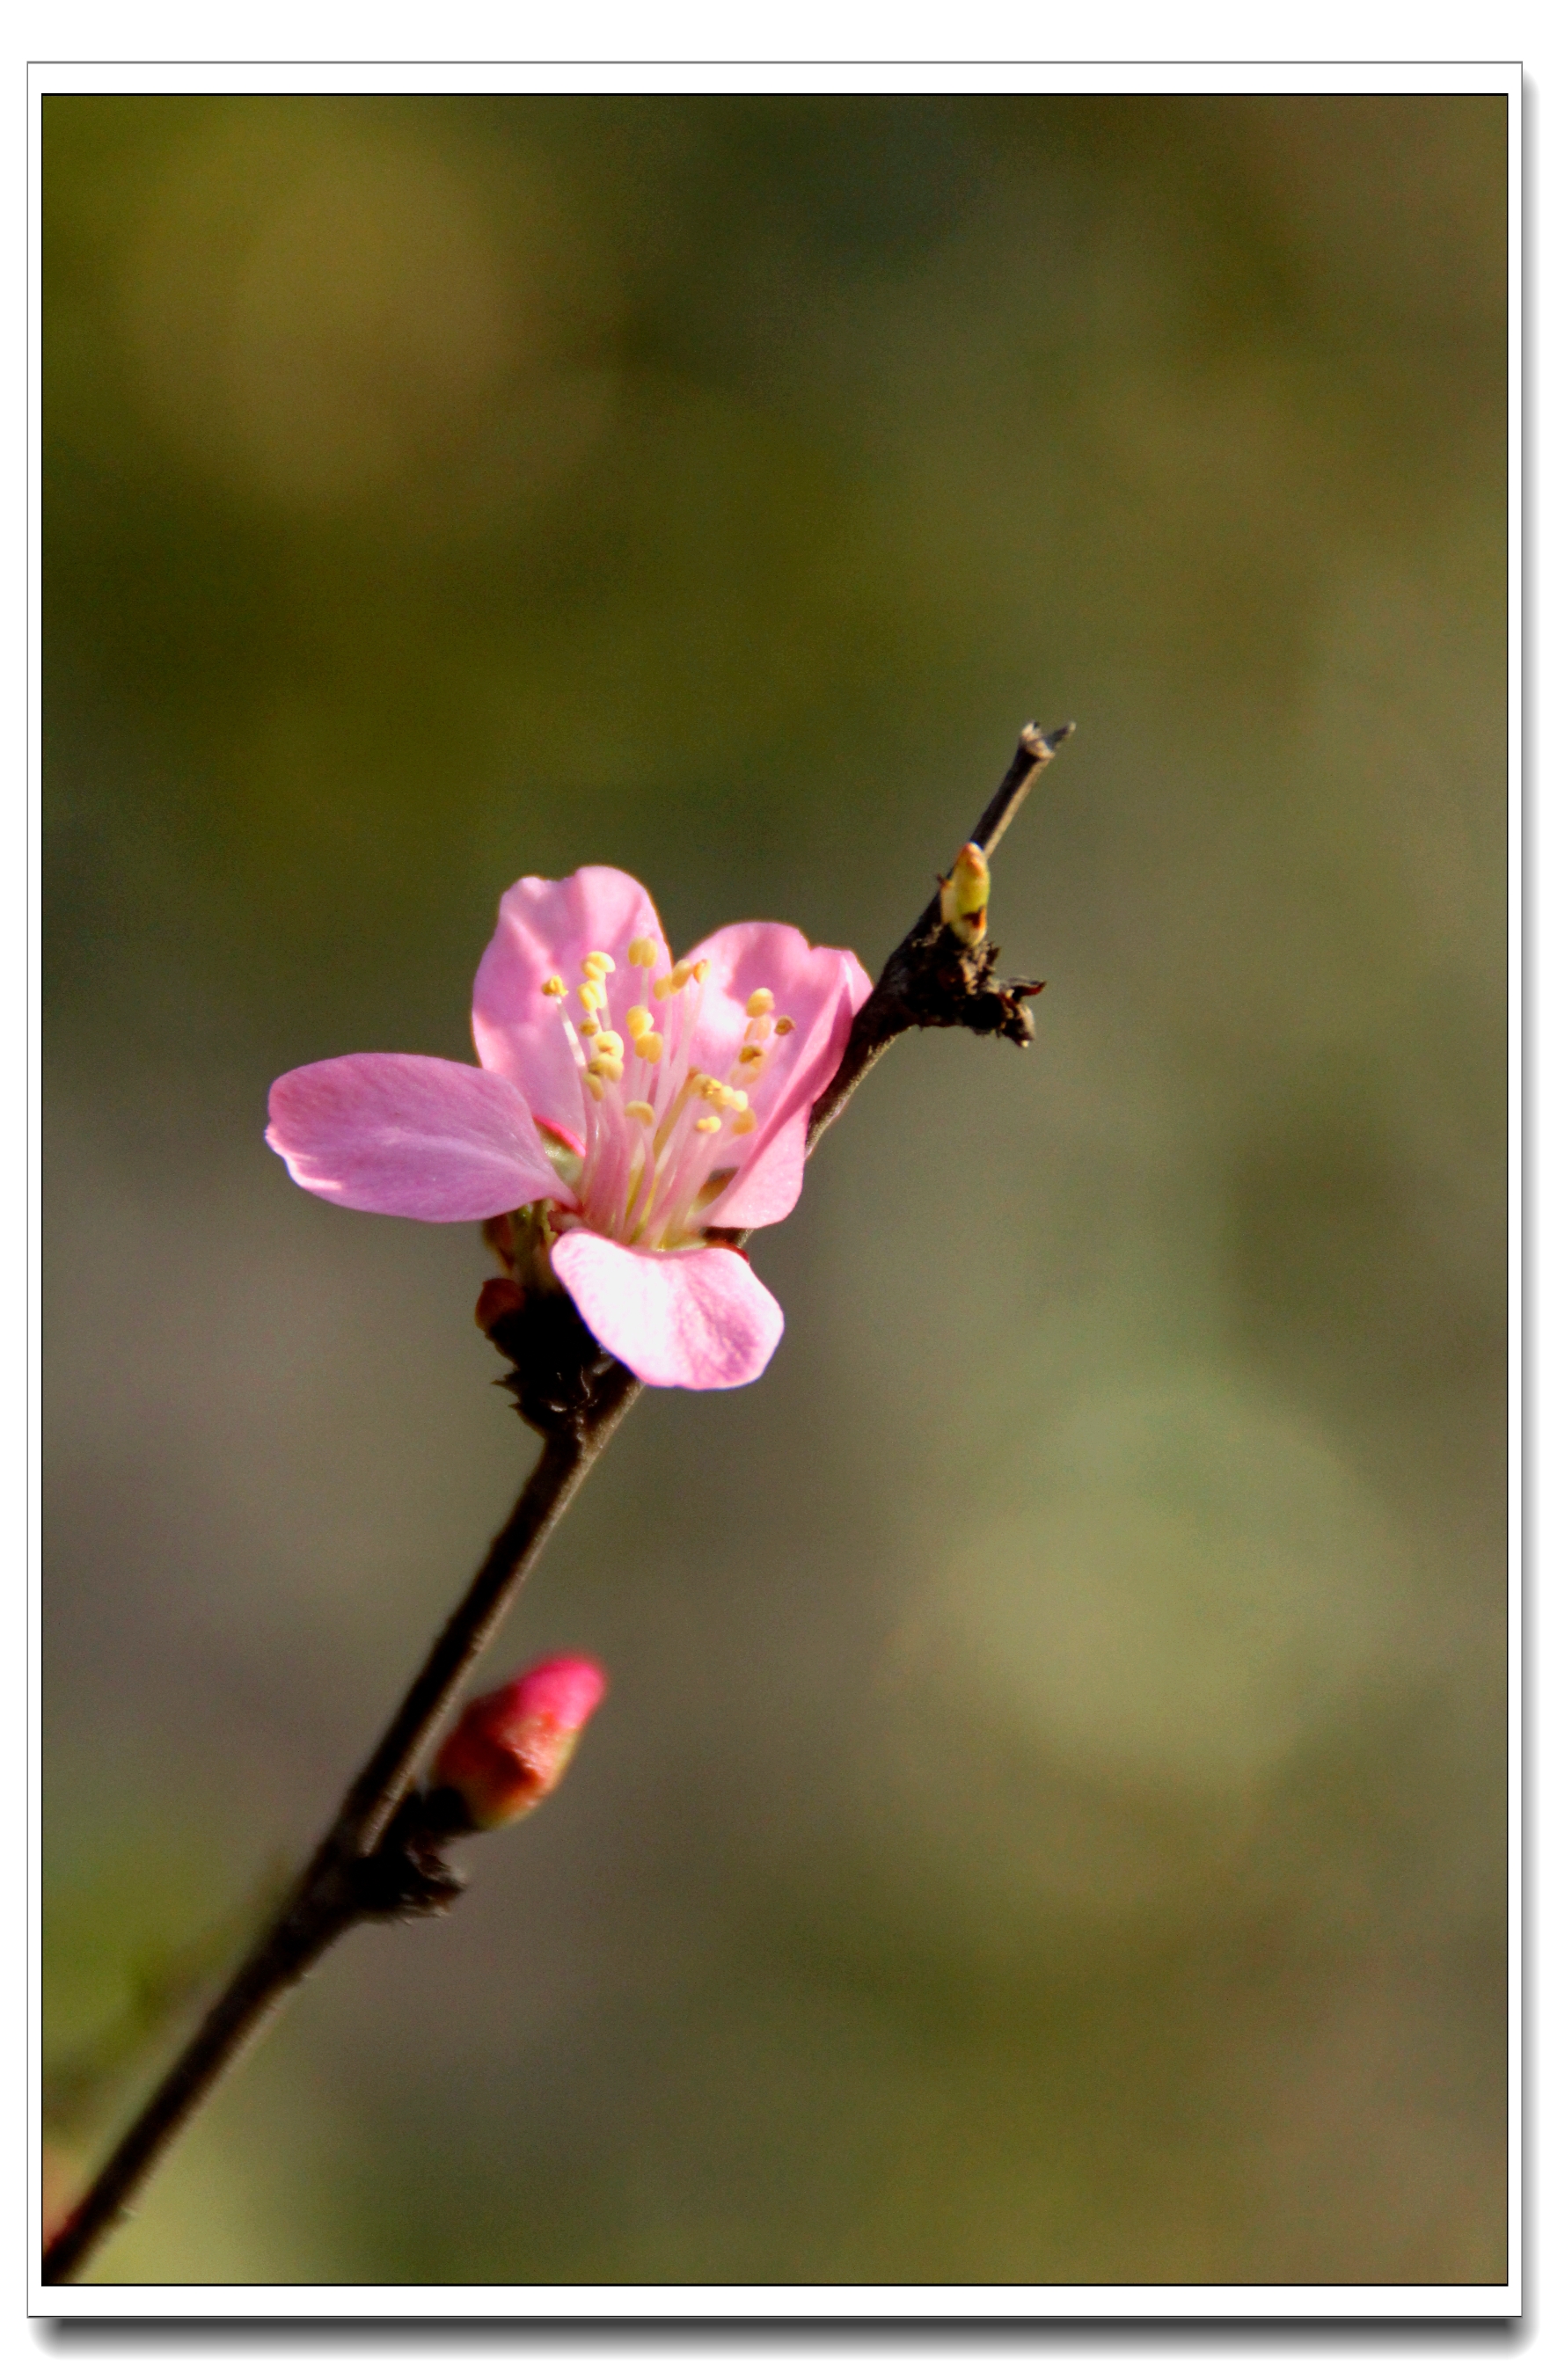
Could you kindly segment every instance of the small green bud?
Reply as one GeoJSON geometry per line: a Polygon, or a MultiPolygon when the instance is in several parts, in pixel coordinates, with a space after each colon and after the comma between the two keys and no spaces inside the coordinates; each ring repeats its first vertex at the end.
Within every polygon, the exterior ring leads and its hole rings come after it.
{"type": "Polygon", "coordinates": [[[941,892],[941,913],[943,920],[966,945],[974,947],[984,939],[991,874],[982,852],[973,842],[963,845],[950,875],[943,881],[941,892]]]}

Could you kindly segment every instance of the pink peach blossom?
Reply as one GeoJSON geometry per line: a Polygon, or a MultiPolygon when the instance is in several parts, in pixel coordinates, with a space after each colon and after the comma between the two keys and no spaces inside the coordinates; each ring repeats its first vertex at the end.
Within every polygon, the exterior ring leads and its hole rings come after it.
{"type": "Polygon", "coordinates": [[[303,1065],[273,1085],[267,1138],[300,1185],[343,1207],[435,1221],[482,1220],[529,1206],[543,1213],[553,1269],[600,1343],[651,1385],[707,1389],[740,1386],[761,1375],[783,1330],[782,1310],[738,1251],[707,1242],[706,1233],[781,1220],[799,1196],[809,1111],[836,1069],[869,979],[851,952],[812,946],[791,926],[752,922],[722,928],[675,965],[648,893],[622,870],[590,866],[561,880],[525,877],[507,892],[474,984],[473,1029],[479,1066],[421,1056],[362,1054],[303,1065]]]}

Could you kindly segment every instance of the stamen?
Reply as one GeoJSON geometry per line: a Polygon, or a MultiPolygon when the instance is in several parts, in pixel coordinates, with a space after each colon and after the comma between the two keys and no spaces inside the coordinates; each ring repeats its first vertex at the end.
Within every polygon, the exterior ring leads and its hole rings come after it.
{"type": "Polygon", "coordinates": [[[757,1119],[751,1108],[738,1115],[731,1127],[732,1134],[736,1136],[747,1135],[756,1128],[757,1119]]]}
{"type": "Polygon", "coordinates": [[[703,1135],[714,1134],[721,1130],[720,1117],[711,1116],[698,1119],[693,1129],[698,1133],[703,1135]]]}
{"type": "Polygon", "coordinates": [[[768,1039],[772,1029],[772,1019],[766,1014],[748,1020],[743,1038],[750,1042],[759,1043],[768,1039]]]}
{"type": "Polygon", "coordinates": [[[601,1101],[604,1094],[604,1085],[595,1073],[589,1069],[582,1077],[587,1088],[595,1100],[601,1101]]]}
{"type": "Polygon", "coordinates": [[[660,1159],[671,1133],[683,1112],[690,1098],[696,1095],[701,1077],[692,1074],[680,1087],[656,1134],[654,1144],[656,1155],[660,1159]]]}
{"type": "Polygon", "coordinates": [[[752,1045],[746,1045],[739,1053],[739,1064],[747,1067],[755,1073],[762,1070],[766,1054],[763,1050],[752,1045]]]}
{"type": "Polygon", "coordinates": [[[602,1004],[603,995],[593,978],[588,978],[580,986],[577,996],[581,1006],[590,1011],[594,1011],[602,1004]]]}
{"type": "Polygon", "coordinates": [[[637,1004],[628,1011],[625,1021],[626,1029],[633,1040],[637,1039],[652,1029],[653,1022],[652,1012],[643,1005],[637,1004]]]}
{"type": "Polygon", "coordinates": [[[658,953],[656,943],[653,938],[646,936],[637,938],[629,943],[627,955],[629,965],[648,968],[655,965],[658,953]]]}
{"type": "Polygon", "coordinates": [[[606,1053],[594,1059],[589,1072],[609,1082],[617,1083],[623,1079],[623,1066],[621,1059],[606,1053]]]}
{"type": "Polygon", "coordinates": [[[775,1021],[775,1031],[776,1035],[783,1038],[790,1034],[795,1028],[793,1019],[787,1015],[783,1015],[775,1021]]]}
{"type": "Polygon", "coordinates": [[[558,999],[566,996],[567,988],[557,974],[552,976],[543,982],[542,990],[544,996],[558,999]]]}
{"type": "MultiPolygon", "coordinates": [[[[557,1012],[571,1056],[580,1067],[587,1064],[587,1053],[569,1015],[562,1004],[557,1012]]],[[[596,1029],[592,1020],[583,1016],[580,1029],[588,1035],[596,1029]]]]}
{"type": "Polygon", "coordinates": [[[652,985],[653,997],[659,1002],[668,998],[679,988],[675,982],[673,973],[663,975],[652,985]]]}
{"type": "Polygon", "coordinates": [[[624,1044],[621,1037],[612,1030],[598,1029],[596,1036],[596,1046],[599,1056],[604,1055],[616,1058],[622,1058],[624,1044]]]}
{"type": "Polygon", "coordinates": [[[625,1104],[624,1112],[627,1117],[639,1122],[649,1129],[654,1127],[656,1119],[653,1108],[649,1102],[642,1100],[632,1100],[625,1104]]]}
{"type": "Polygon", "coordinates": [[[674,967],[670,979],[673,991],[682,991],[696,971],[687,961],[679,961],[674,967]]]}
{"type": "Polygon", "coordinates": [[[698,983],[702,983],[706,980],[709,971],[709,961],[702,959],[695,964],[690,971],[693,979],[698,983]]]}
{"type": "Polygon", "coordinates": [[[751,994],[746,1004],[746,1014],[751,1018],[768,1014],[775,1007],[773,992],[767,989],[758,989],[751,994]]]}
{"type": "Polygon", "coordinates": [[[653,1031],[639,1035],[634,1043],[636,1056],[648,1064],[656,1064],[662,1057],[664,1044],[661,1033],[653,1031]]]}
{"type": "Polygon", "coordinates": [[[598,1035],[601,1029],[598,1026],[594,1017],[589,1014],[581,1019],[579,1029],[581,1035],[589,1038],[598,1035]]]}
{"type": "Polygon", "coordinates": [[[600,951],[594,951],[587,954],[583,962],[583,971],[590,974],[605,975],[616,971],[616,963],[607,953],[600,951]]]}

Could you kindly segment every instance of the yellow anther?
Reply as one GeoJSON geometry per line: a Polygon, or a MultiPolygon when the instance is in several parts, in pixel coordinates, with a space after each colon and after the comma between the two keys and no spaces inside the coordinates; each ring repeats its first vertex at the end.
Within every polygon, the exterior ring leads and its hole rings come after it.
{"type": "Polygon", "coordinates": [[[604,1091],[604,1083],[592,1070],[589,1069],[582,1077],[588,1090],[596,1100],[602,1100],[604,1091]]]}
{"type": "Polygon", "coordinates": [[[756,1072],[762,1069],[766,1053],[762,1048],[750,1044],[744,1046],[739,1054],[739,1064],[756,1072]]]}
{"type": "Polygon", "coordinates": [[[674,982],[673,975],[669,972],[655,980],[652,987],[653,998],[659,1002],[670,997],[677,988],[674,982]]]}
{"type": "Polygon", "coordinates": [[[604,1054],[594,1059],[588,1072],[609,1082],[617,1083],[622,1080],[623,1067],[621,1060],[609,1054],[604,1054]]]}
{"type": "Polygon", "coordinates": [[[601,1028],[596,1035],[597,1054],[618,1058],[622,1057],[624,1045],[622,1038],[616,1032],[601,1028]]]}
{"type": "Polygon", "coordinates": [[[706,1135],[717,1133],[722,1127],[718,1117],[711,1116],[698,1119],[693,1128],[697,1133],[706,1135]]]}
{"type": "Polygon", "coordinates": [[[652,1012],[643,1005],[637,1004],[628,1011],[625,1021],[626,1029],[632,1038],[638,1038],[644,1033],[650,1030],[653,1025],[652,1012]]]}
{"type": "Polygon", "coordinates": [[[633,1100],[627,1103],[624,1110],[626,1116],[639,1122],[649,1129],[655,1126],[655,1111],[650,1103],[642,1100],[633,1100]]]}
{"type": "Polygon", "coordinates": [[[544,996],[552,998],[564,998],[567,989],[558,974],[550,976],[543,984],[542,990],[544,996]]]}
{"type": "Polygon", "coordinates": [[[768,1014],[746,1020],[744,1040],[756,1043],[767,1040],[772,1029],[772,1019],[768,1014]]]}
{"type": "Polygon", "coordinates": [[[616,972],[616,963],[607,953],[600,951],[594,951],[588,953],[583,962],[584,971],[604,975],[616,972]]]}
{"type": "Polygon", "coordinates": [[[795,1029],[794,1021],[789,1015],[784,1015],[775,1020],[775,1030],[776,1035],[783,1038],[790,1034],[795,1029]]]}
{"type": "Polygon", "coordinates": [[[673,991],[681,991],[690,980],[694,971],[691,965],[687,961],[679,961],[673,969],[670,981],[673,991]]]}
{"type": "Polygon", "coordinates": [[[657,945],[653,938],[646,936],[634,939],[629,944],[627,955],[630,965],[647,968],[654,965],[658,955],[657,945]]]}
{"type": "Polygon", "coordinates": [[[690,971],[695,981],[702,983],[706,979],[709,972],[709,961],[702,959],[696,963],[690,971]]]}
{"type": "Polygon", "coordinates": [[[587,1014],[580,1021],[579,1030],[583,1037],[591,1038],[599,1034],[600,1029],[594,1017],[587,1014]]]}
{"type": "Polygon", "coordinates": [[[635,1054],[644,1062],[654,1065],[662,1057],[664,1045],[662,1034],[653,1031],[639,1035],[634,1041],[635,1054]]]}
{"type": "Polygon", "coordinates": [[[746,1004],[746,1014],[751,1017],[762,1016],[772,1011],[775,1005],[773,992],[767,989],[758,989],[751,993],[746,1004]]]}
{"type": "Polygon", "coordinates": [[[728,1105],[740,1113],[748,1109],[749,1099],[746,1091],[731,1089],[726,1091],[724,1104],[728,1105]]]}
{"type": "Polygon", "coordinates": [[[751,1110],[748,1110],[738,1114],[731,1128],[733,1135],[742,1135],[752,1132],[756,1127],[757,1120],[751,1110]]]}
{"type": "Polygon", "coordinates": [[[601,1004],[603,996],[594,979],[588,978],[579,986],[578,998],[584,1010],[594,1011],[601,1004]]]}

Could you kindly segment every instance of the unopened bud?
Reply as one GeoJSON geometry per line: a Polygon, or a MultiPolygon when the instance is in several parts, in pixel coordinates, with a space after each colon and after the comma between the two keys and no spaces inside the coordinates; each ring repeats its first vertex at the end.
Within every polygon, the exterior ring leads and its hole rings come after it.
{"type": "Polygon", "coordinates": [[[942,883],[941,912],[943,920],[965,944],[973,947],[984,938],[991,873],[982,850],[974,843],[963,845],[949,877],[942,883]]]}
{"type": "Polygon", "coordinates": [[[522,1307],[526,1301],[524,1290],[519,1282],[507,1277],[496,1277],[486,1281],[482,1285],[476,1305],[474,1318],[476,1327],[489,1335],[522,1307]]]}
{"type": "Polygon", "coordinates": [[[585,1655],[561,1654],[549,1657],[509,1683],[470,1703],[437,1754],[432,1776],[433,1787],[453,1789],[460,1795],[472,1827],[487,1830],[524,1816],[558,1785],[581,1731],[608,1688],[604,1671],[585,1655]]]}

